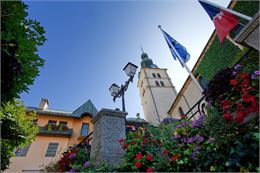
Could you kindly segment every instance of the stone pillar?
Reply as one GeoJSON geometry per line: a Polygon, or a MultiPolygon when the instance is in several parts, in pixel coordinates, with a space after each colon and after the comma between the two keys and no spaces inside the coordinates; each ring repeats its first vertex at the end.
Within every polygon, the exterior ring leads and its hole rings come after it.
{"type": "Polygon", "coordinates": [[[121,157],[122,157],[124,153],[124,151],[118,141],[121,138],[126,138],[125,125],[125,118],[128,112],[124,112],[116,110],[106,109],[101,109],[97,114],[92,120],[93,125],[94,125],[92,142],[91,146],[90,159],[94,161],[95,165],[96,165],[102,162],[106,162],[114,166],[121,162],[121,157]]]}

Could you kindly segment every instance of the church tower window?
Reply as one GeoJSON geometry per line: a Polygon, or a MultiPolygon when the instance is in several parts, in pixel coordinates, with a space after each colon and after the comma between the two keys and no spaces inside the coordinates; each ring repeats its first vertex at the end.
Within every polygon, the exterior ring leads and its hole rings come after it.
{"type": "Polygon", "coordinates": [[[165,86],[163,81],[160,81],[161,86],[165,86]]]}
{"type": "Polygon", "coordinates": [[[161,76],[158,72],[157,74],[158,78],[161,78],[161,76]]]}
{"type": "Polygon", "coordinates": [[[155,73],[152,73],[154,79],[155,77],[156,79],[156,77],[155,73]]]}
{"type": "Polygon", "coordinates": [[[156,86],[160,86],[158,81],[155,81],[156,86]]]}

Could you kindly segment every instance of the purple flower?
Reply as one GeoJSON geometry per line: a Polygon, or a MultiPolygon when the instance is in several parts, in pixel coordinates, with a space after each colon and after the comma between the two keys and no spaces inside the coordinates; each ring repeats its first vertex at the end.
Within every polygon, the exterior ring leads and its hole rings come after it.
{"type": "Polygon", "coordinates": [[[187,144],[188,143],[189,144],[193,142],[194,140],[194,138],[188,138],[187,144]]]}
{"type": "Polygon", "coordinates": [[[235,70],[237,70],[241,68],[241,65],[240,64],[236,64],[234,67],[235,70]]]}
{"type": "Polygon", "coordinates": [[[198,151],[194,151],[191,156],[190,158],[193,160],[196,160],[197,158],[197,156],[199,152],[198,151]]]}
{"type": "Polygon", "coordinates": [[[74,173],[76,170],[73,168],[67,172],[65,173],[74,173]]]}
{"type": "Polygon", "coordinates": [[[173,139],[177,139],[181,137],[179,134],[177,134],[173,136],[173,139]]]}
{"type": "Polygon", "coordinates": [[[260,75],[260,70],[256,70],[254,73],[254,74],[259,75],[260,75]]]}
{"type": "Polygon", "coordinates": [[[76,157],[76,154],[74,153],[70,155],[69,158],[71,159],[76,157]]]}
{"type": "Polygon", "coordinates": [[[83,166],[86,167],[87,167],[91,164],[87,161],[85,162],[84,162],[83,166]]]}
{"type": "Polygon", "coordinates": [[[214,140],[215,139],[211,137],[208,139],[208,143],[212,143],[214,140]]]}
{"type": "Polygon", "coordinates": [[[209,107],[213,106],[212,105],[212,100],[210,100],[207,102],[209,107]]]}
{"type": "Polygon", "coordinates": [[[192,128],[199,127],[201,126],[203,121],[204,121],[205,117],[204,115],[200,115],[200,116],[197,121],[196,119],[191,125],[192,128]]]}
{"type": "Polygon", "coordinates": [[[176,126],[175,128],[177,129],[185,126],[189,124],[189,122],[183,122],[177,125],[176,126]]]}
{"type": "Polygon", "coordinates": [[[204,140],[204,138],[198,134],[196,136],[195,134],[195,139],[199,142],[203,142],[204,140]]]}
{"type": "Polygon", "coordinates": [[[257,77],[257,75],[256,74],[252,74],[251,77],[251,79],[256,79],[257,77]]]}

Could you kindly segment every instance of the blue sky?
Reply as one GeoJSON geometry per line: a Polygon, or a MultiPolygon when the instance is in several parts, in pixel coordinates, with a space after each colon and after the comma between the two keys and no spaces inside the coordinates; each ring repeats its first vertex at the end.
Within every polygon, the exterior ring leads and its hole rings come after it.
{"type": "MultiPolygon", "coordinates": [[[[179,92],[188,75],[184,68],[180,66],[179,62],[174,61],[161,32],[157,27],[160,24],[164,30],[179,42],[186,47],[191,56],[190,60],[187,64],[191,70],[215,28],[215,26],[197,0],[172,0],[170,1],[54,1],[25,1],[29,6],[28,10],[30,18],[38,20],[45,29],[47,40],[45,44],[39,48],[39,54],[41,58],[45,59],[45,63],[34,83],[30,88],[29,93],[22,93],[21,98],[27,106],[38,106],[39,102],[41,98],[48,98],[50,103],[50,109],[58,109],[72,111],[78,107],[90,98],[99,111],[102,108],[111,108],[109,109],[121,108],[121,98],[114,103],[108,90],[111,84],[115,82],[119,85],[123,84],[128,78],[122,69],[129,61],[137,65],[139,72],[141,59],[140,57],[141,51],[140,47],[143,46],[144,50],[158,67],[167,68],[173,83],[179,92]]],[[[126,105],[126,110],[129,114],[128,117],[135,117],[136,113],[140,113],[143,118],[143,113],[137,85],[137,74],[130,85],[125,95],[126,105]]],[[[230,0],[211,0],[218,4],[226,7],[230,0]]]]}

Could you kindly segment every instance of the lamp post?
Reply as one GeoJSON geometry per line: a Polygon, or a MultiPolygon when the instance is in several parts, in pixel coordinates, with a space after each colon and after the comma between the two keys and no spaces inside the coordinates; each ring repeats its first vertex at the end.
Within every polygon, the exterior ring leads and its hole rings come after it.
{"type": "Polygon", "coordinates": [[[128,63],[123,69],[126,73],[129,78],[125,83],[125,84],[120,87],[116,84],[114,83],[110,86],[109,90],[111,94],[111,95],[113,98],[114,103],[117,97],[118,98],[122,97],[122,110],[125,111],[125,105],[124,94],[127,89],[130,82],[133,82],[133,78],[135,74],[138,67],[138,66],[135,65],[129,62],[128,63]]]}

